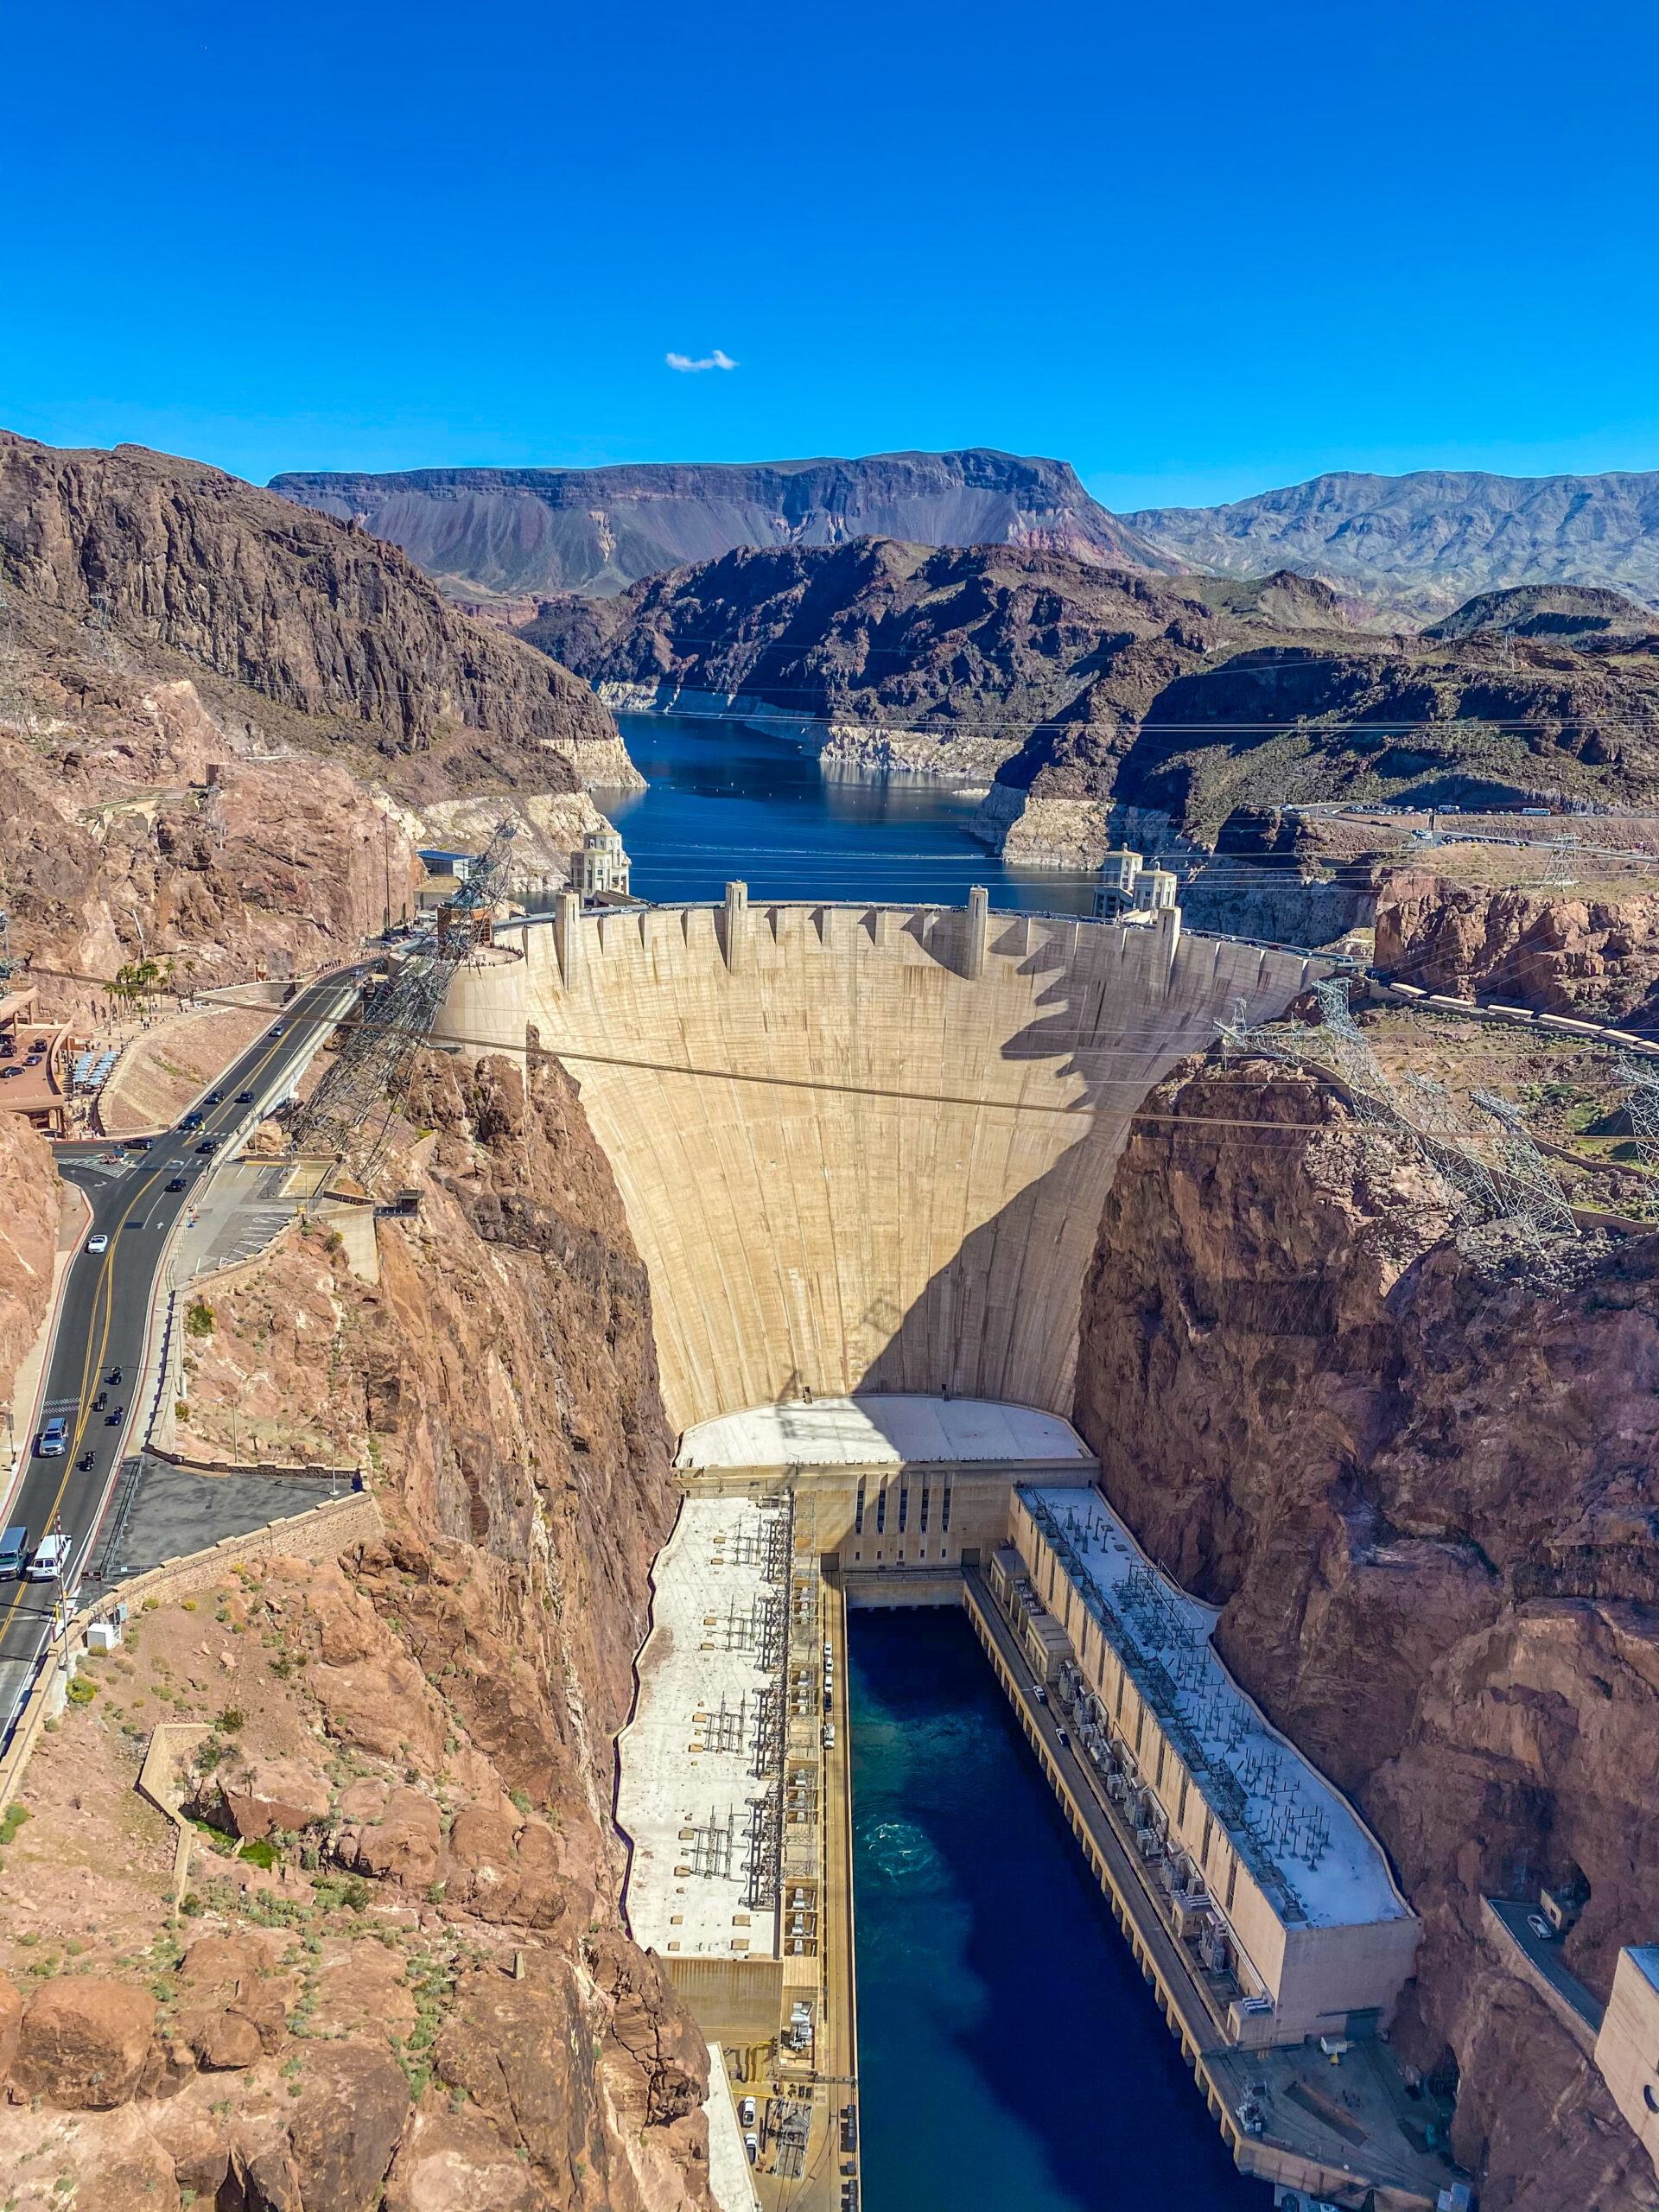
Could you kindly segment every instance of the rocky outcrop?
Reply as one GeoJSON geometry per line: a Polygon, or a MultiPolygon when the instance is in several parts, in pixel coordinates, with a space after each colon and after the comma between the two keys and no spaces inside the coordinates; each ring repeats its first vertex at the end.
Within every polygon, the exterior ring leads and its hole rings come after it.
{"type": "Polygon", "coordinates": [[[1659,1021],[1659,898],[1639,891],[1551,892],[1512,887],[1485,889],[1422,869],[1391,868],[1382,879],[1375,912],[1376,966],[1385,975],[1397,974],[1419,988],[1465,998],[1486,997],[1546,1012],[1645,1030],[1659,1021]]]}
{"type": "Polygon", "coordinates": [[[1639,2202],[1644,2159],[1566,2031],[1505,1972],[1483,1937],[1479,1899],[1583,1877],[1591,1901],[1567,1946],[1567,1963],[1605,1997],[1618,1944],[1648,1939],[1659,1833],[1659,1240],[1558,1242],[1540,1262],[1499,1229],[1458,1231],[1454,1195],[1425,1163],[1363,1126],[1313,1078],[1237,1061],[1160,1089],[1122,1159],[1084,1294],[1076,1420],[1102,1459],[1103,1486],[1162,1564],[1222,1609],[1217,1640],[1230,1663],[1272,1714],[1361,1804],[1389,1848],[1427,1933],[1397,2039],[1427,2069],[1449,2045],[1462,2069],[1454,2148],[1485,2177],[1481,2201],[1541,2211],[1568,2202],[1617,2212],[1639,2202]]]}
{"type": "Polygon", "coordinates": [[[1090,498],[1067,464],[982,449],[750,465],[633,465],[588,469],[428,469],[385,475],[299,471],[274,477],[270,489],[389,538],[462,600],[483,587],[493,596],[563,591],[611,595],[645,575],[740,549],[835,545],[874,535],[925,546],[1010,545],[1060,551],[1085,563],[1157,567],[1139,539],[1090,498]]]}
{"type": "Polygon", "coordinates": [[[569,788],[569,766],[553,747],[576,739],[608,740],[612,725],[588,691],[546,658],[460,615],[404,556],[368,535],[201,465],[124,445],[111,452],[62,451],[0,433],[0,544],[10,589],[112,640],[169,648],[218,676],[391,758],[437,755],[453,789],[493,779],[569,788]]]}
{"type": "Polygon", "coordinates": [[[63,1977],[45,1986],[23,2012],[10,2074],[11,2085],[24,2096],[40,2096],[63,2110],[100,2109],[122,2104],[134,2094],[149,2054],[158,2008],[152,1995],[114,1980],[63,1977]]]}

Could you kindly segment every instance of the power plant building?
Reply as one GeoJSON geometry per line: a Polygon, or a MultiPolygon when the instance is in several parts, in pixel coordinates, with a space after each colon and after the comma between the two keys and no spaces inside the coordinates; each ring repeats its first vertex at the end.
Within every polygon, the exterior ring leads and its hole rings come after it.
{"type": "Polygon", "coordinates": [[[1020,1485],[1012,1495],[1009,1542],[994,1555],[987,1580],[1039,1681],[1059,1681],[1074,1713],[1077,1756],[1092,1765],[1115,1802],[1131,1816],[1142,1858],[1157,1860],[1177,1928],[1197,1935],[1201,1956],[1237,1985],[1226,2014],[1234,2042],[1253,2048],[1366,2035],[1388,2024],[1413,1966],[1422,1928],[1394,1880],[1381,1847],[1350,1803],[1268,1722],[1229,1675],[1210,1642],[1216,1613],[1165,1580],[1097,1491],[1020,1485]]]}

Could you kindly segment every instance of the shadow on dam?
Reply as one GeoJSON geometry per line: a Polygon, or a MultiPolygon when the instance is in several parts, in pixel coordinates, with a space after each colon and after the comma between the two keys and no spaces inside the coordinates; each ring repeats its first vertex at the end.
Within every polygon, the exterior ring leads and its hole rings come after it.
{"type": "Polygon", "coordinates": [[[852,1612],[849,1630],[862,2171],[868,2212],[1267,2212],[1268,2186],[1239,2175],[963,1618],[955,1610],[852,1612]]]}
{"type": "MultiPolygon", "coordinates": [[[[1164,1039],[1106,1018],[1109,985],[1098,978],[1076,975],[1061,946],[1052,940],[1025,954],[1021,931],[993,930],[992,953],[1013,958],[1035,990],[1035,1016],[999,1044],[998,1057],[1006,1065],[1042,1067],[1058,1086],[1074,1081],[1081,1086],[1046,1122],[1065,1147],[1043,1172],[1015,1191],[1001,1209],[964,1235],[954,1253],[898,1314],[897,1325],[855,1389],[860,1395],[943,1387],[963,1395],[996,1395],[988,1380],[1014,1365],[1031,1371],[1041,1363],[1037,1342],[1052,1328],[1051,1273],[1061,1268],[1079,1280],[1092,1255],[1092,1239],[1076,1241],[1078,1216],[1098,1216],[1130,1116],[1172,1058],[1164,1039]]],[[[1068,1389],[1055,1410],[1071,1411],[1068,1389]]]]}

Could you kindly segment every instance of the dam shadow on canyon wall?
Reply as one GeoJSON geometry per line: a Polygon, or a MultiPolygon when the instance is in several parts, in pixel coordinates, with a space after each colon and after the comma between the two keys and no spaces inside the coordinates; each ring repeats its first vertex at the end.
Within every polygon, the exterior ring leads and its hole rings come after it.
{"type": "Polygon", "coordinates": [[[1111,1175],[1134,1111],[1176,1058],[1207,1045],[1237,1000],[1252,1022],[1275,1016],[1328,963],[1180,931],[1177,916],[1144,926],[938,909],[795,905],[747,909],[739,899],[725,908],[660,908],[524,923],[496,932],[506,956],[461,982],[444,1014],[458,1037],[524,1037],[526,1020],[578,1081],[588,1119],[612,1165],[652,1286],[664,1402],[676,1428],[800,1393],[948,1392],[1071,1414],[1080,1291],[1111,1175]]]}

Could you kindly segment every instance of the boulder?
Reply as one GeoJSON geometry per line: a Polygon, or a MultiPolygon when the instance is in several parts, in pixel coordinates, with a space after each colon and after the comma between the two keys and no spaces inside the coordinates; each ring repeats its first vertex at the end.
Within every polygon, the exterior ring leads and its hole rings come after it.
{"type": "Polygon", "coordinates": [[[22,2017],[11,2080],[27,2098],[35,2095],[66,2110],[105,2109],[124,2103],[134,2092],[149,2054],[156,2017],[156,2001],[146,1992],[104,1979],[62,1976],[48,1983],[31,2002],[22,2017]]]}
{"type": "Polygon", "coordinates": [[[240,2012],[227,2011],[211,2012],[190,2024],[188,2039],[203,2070],[216,2071],[240,2070],[255,2063],[262,2055],[263,2045],[257,2024],[240,2012]]]}
{"type": "Polygon", "coordinates": [[[410,2098],[404,2074],[388,2056],[358,2046],[345,2045],[315,2053],[307,2069],[304,2093],[290,2129],[292,2162],[305,2212],[367,2212],[378,2203],[392,2157],[403,2133],[410,2098]]]}
{"type": "Polygon", "coordinates": [[[530,2171],[496,2126],[480,2113],[426,2109],[416,2114],[397,2155],[385,2198],[385,2212],[535,2212],[545,2202],[530,2171]]]}
{"type": "Polygon", "coordinates": [[[425,1886],[436,1877],[442,1834],[440,1813],[436,1802],[416,1791],[402,1788],[391,1790],[381,1821],[344,1830],[335,1848],[340,1863],[353,1871],[378,1878],[392,1878],[410,1886],[425,1886]]]}
{"type": "Polygon", "coordinates": [[[239,1837],[264,1839],[277,1829],[296,1833],[327,1820],[331,1808],[328,1783],[316,1769],[293,1758],[270,1758],[253,1761],[238,1789],[224,1788],[224,1801],[239,1837]]]}

